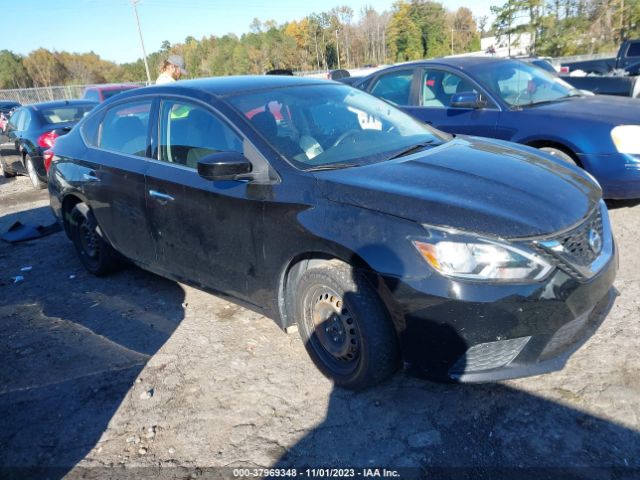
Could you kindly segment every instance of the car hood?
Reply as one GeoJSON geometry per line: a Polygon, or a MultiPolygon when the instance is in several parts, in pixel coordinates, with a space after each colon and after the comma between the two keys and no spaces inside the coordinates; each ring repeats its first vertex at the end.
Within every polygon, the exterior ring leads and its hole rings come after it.
{"type": "Polygon", "coordinates": [[[431,149],[397,159],[361,167],[317,172],[316,177],[323,195],[329,200],[378,211],[422,223],[505,238],[525,237],[544,235],[571,227],[587,216],[602,196],[599,187],[577,168],[560,163],[530,148],[471,137],[458,137],[452,141],[431,149]]]}
{"type": "Polygon", "coordinates": [[[578,97],[556,102],[542,104],[526,108],[522,111],[534,114],[538,113],[547,114],[552,114],[556,116],[583,121],[586,119],[604,122],[613,126],[624,124],[640,124],[640,120],[637,113],[640,108],[640,99],[606,95],[595,95],[591,96],[578,97]]]}

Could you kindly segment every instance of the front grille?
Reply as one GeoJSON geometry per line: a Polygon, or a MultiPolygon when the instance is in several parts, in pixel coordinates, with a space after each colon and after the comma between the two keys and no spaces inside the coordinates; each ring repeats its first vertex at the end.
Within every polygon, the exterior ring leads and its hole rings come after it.
{"type": "Polygon", "coordinates": [[[605,237],[611,235],[609,230],[605,228],[602,211],[600,208],[596,208],[592,214],[582,223],[574,229],[541,241],[534,242],[534,247],[548,258],[552,259],[556,265],[580,280],[588,279],[596,273],[590,268],[606,250],[605,246],[610,244],[611,240],[605,237]],[[596,231],[599,238],[599,248],[593,248],[590,244],[590,235],[596,231]]]}
{"type": "Polygon", "coordinates": [[[602,217],[599,209],[596,210],[589,219],[574,230],[556,238],[563,247],[563,256],[566,260],[575,265],[586,266],[590,265],[599,255],[601,251],[594,251],[589,244],[589,235],[592,230],[597,231],[601,240],[603,237],[603,228],[602,217]]]}
{"type": "Polygon", "coordinates": [[[531,337],[521,337],[519,338],[509,339],[479,344],[468,349],[456,362],[449,370],[449,374],[453,378],[462,374],[471,372],[488,370],[504,366],[511,362],[522,350],[531,337]]]}

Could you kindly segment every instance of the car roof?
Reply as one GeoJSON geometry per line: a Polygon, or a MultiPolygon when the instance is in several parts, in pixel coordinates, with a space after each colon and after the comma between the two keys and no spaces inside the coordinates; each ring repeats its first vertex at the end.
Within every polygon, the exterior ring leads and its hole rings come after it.
{"type": "Polygon", "coordinates": [[[433,59],[413,61],[395,65],[394,67],[407,66],[413,66],[436,65],[447,66],[464,69],[465,68],[478,65],[484,65],[512,60],[507,58],[488,56],[462,56],[460,57],[445,57],[433,59]]]}
{"type": "MultiPolygon", "coordinates": [[[[265,89],[312,85],[340,84],[337,82],[332,82],[328,80],[314,78],[291,76],[267,75],[255,75],[253,76],[237,76],[215,77],[191,80],[186,80],[168,84],[164,84],[158,87],[164,89],[179,88],[188,88],[200,90],[218,96],[226,96],[243,92],[256,91],[265,89]]],[[[156,88],[152,86],[142,89],[148,93],[156,88]]],[[[137,91],[142,93],[142,90],[137,91]]]]}
{"type": "Polygon", "coordinates": [[[79,99],[71,99],[69,100],[53,101],[36,103],[24,106],[23,108],[28,108],[37,111],[48,108],[55,108],[67,106],[74,106],[87,105],[94,106],[98,104],[94,101],[79,99]]]}
{"type": "Polygon", "coordinates": [[[85,91],[90,90],[108,91],[111,90],[132,89],[140,87],[140,85],[132,84],[109,84],[107,85],[94,85],[86,87],[85,91]]]}

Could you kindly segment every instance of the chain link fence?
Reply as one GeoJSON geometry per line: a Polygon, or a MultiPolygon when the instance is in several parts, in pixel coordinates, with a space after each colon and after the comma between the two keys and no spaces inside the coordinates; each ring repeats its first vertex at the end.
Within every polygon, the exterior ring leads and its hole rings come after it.
{"type": "MultiPolygon", "coordinates": [[[[70,85],[66,86],[59,86],[43,87],[0,90],[0,100],[16,101],[24,105],[29,104],[48,101],[82,98],[86,87],[96,85],[70,85]]],[[[147,84],[144,82],[127,82],[127,84],[135,84],[143,86],[147,84]]]]}

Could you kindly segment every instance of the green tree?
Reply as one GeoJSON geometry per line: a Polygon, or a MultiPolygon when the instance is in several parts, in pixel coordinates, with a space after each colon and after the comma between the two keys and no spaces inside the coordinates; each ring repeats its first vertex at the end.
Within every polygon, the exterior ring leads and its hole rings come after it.
{"type": "Polygon", "coordinates": [[[32,82],[23,64],[23,58],[8,50],[2,50],[0,53],[0,89],[8,89],[30,87],[32,82]]]}

